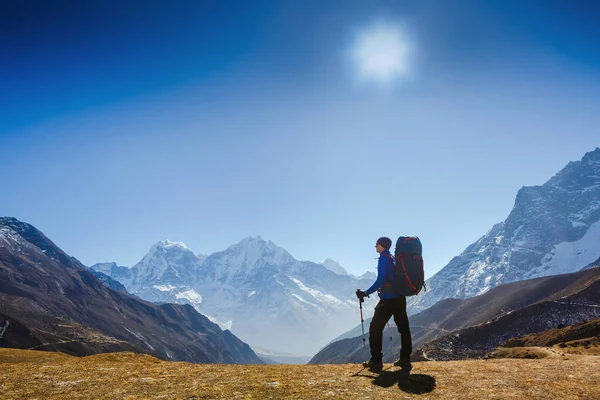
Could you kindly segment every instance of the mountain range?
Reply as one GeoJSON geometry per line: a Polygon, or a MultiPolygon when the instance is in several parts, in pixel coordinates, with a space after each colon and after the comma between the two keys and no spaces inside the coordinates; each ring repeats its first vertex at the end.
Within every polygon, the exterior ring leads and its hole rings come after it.
{"type": "MultiPolygon", "coordinates": [[[[372,272],[359,277],[351,276],[335,261],[328,259],[322,264],[296,260],[287,251],[260,237],[247,238],[223,251],[208,255],[197,255],[182,243],[165,241],[155,244],[139,263],[129,268],[110,263],[95,264],[91,268],[104,274],[123,284],[130,293],[155,303],[170,302],[190,304],[222,327],[230,329],[248,343],[265,349],[302,355],[313,354],[333,339],[357,324],[355,289],[368,287],[375,277],[372,272]]],[[[577,271],[595,264],[600,258],[600,147],[572,162],[542,186],[524,187],[517,193],[514,207],[505,221],[496,225],[426,282],[428,290],[408,300],[408,314],[418,313],[445,299],[465,299],[480,295],[502,284],[577,271]]]]}
{"type": "MultiPolygon", "coordinates": [[[[269,354],[284,353],[286,357],[305,356],[320,351],[312,362],[359,359],[356,343],[358,312],[354,290],[371,286],[375,276],[371,271],[359,277],[347,273],[340,264],[328,258],[322,263],[296,260],[284,249],[258,236],[247,238],[224,250],[210,255],[196,254],[183,243],[167,241],[157,242],[138,263],[131,267],[120,266],[115,263],[98,263],[87,269],[77,260],[67,255],[36,229],[13,218],[1,218],[0,223],[0,340],[22,346],[58,346],[69,350],[67,343],[78,343],[74,352],[92,352],[114,347],[150,352],[166,359],[237,362],[260,362],[253,351],[237,337],[269,354]],[[162,335],[167,329],[176,332],[175,339],[162,335]]],[[[428,290],[408,300],[416,346],[432,340],[450,347],[444,334],[491,324],[510,310],[515,316],[536,302],[548,301],[552,294],[537,290],[536,279],[565,276],[581,271],[596,274],[594,267],[600,263],[600,147],[572,162],[541,186],[523,187],[517,194],[514,207],[505,221],[497,224],[427,281],[428,290]],[[514,298],[495,297],[507,290],[514,298]],[[524,297],[530,300],[514,304],[524,297]],[[482,298],[486,306],[478,306],[482,298]]],[[[372,296],[364,306],[369,311],[377,300],[372,296]]],[[[426,354],[439,354],[429,346],[426,354]]],[[[531,324],[541,329],[543,320],[531,324]]],[[[555,321],[550,314],[543,314],[548,321],[555,321]]],[[[559,284],[551,284],[552,290],[559,290],[559,284]]],[[[388,347],[394,348],[394,334],[388,347]]],[[[575,291],[563,296],[576,296],[575,291]]]]}
{"type": "Polygon", "coordinates": [[[142,300],[127,293],[122,286],[107,277],[101,281],[85,266],[65,253],[37,229],[14,218],[0,218],[0,346],[53,351],[59,351],[78,356],[105,352],[128,351],[150,354],[165,360],[207,363],[262,363],[250,347],[227,330],[223,331],[189,305],[168,304],[156,305],[142,300]],[[110,289],[113,284],[117,290],[110,289]]]}
{"type": "Polygon", "coordinates": [[[340,333],[354,326],[359,319],[358,303],[354,293],[357,288],[366,288],[374,282],[375,274],[367,273],[360,277],[349,274],[335,261],[328,259],[323,263],[296,260],[287,251],[257,236],[247,238],[223,251],[208,255],[197,255],[181,242],[162,241],[155,244],[140,262],[129,268],[112,263],[101,263],[91,266],[92,270],[102,273],[123,284],[130,293],[152,302],[189,304],[222,327],[229,329],[249,344],[270,352],[285,353],[289,355],[312,355],[340,333]]]}

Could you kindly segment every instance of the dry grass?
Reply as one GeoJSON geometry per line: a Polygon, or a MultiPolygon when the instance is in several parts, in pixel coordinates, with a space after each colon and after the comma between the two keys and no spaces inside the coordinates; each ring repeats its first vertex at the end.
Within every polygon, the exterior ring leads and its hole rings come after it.
{"type": "Polygon", "coordinates": [[[538,359],[549,358],[568,360],[582,360],[593,359],[600,355],[600,346],[591,344],[592,339],[584,339],[565,343],[562,345],[556,345],[548,347],[533,346],[513,347],[500,347],[487,355],[491,358],[534,358],[538,359]]]}
{"type": "Polygon", "coordinates": [[[4,400],[15,399],[255,399],[516,399],[600,399],[600,357],[589,357],[579,360],[552,358],[539,360],[511,359],[416,363],[410,378],[403,377],[390,365],[379,375],[362,369],[357,365],[251,365],[202,365],[161,361],[149,356],[127,353],[116,353],[77,358],[57,353],[4,349],[0,349],[0,398],[4,400]]]}

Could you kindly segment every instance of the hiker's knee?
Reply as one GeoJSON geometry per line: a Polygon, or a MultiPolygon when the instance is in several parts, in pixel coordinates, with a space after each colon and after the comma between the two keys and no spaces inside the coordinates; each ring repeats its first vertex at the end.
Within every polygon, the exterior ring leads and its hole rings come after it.
{"type": "Polygon", "coordinates": [[[409,323],[408,318],[398,317],[399,318],[394,318],[394,320],[398,329],[399,332],[405,331],[405,330],[409,329],[409,323]]]}
{"type": "Polygon", "coordinates": [[[370,325],[369,329],[369,333],[372,334],[380,334],[382,333],[385,326],[385,323],[382,324],[377,322],[378,321],[373,320],[370,325]]]}

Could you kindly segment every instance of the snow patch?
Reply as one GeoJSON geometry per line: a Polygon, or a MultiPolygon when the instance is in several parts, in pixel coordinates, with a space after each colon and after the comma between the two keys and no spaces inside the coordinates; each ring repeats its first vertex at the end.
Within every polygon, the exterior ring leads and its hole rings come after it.
{"type": "Polygon", "coordinates": [[[223,330],[231,330],[232,324],[232,320],[227,321],[229,322],[223,323],[221,322],[215,318],[211,316],[204,314],[203,315],[205,316],[212,322],[217,325],[223,330]]]}
{"type": "Polygon", "coordinates": [[[185,291],[175,294],[176,299],[186,299],[192,303],[197,305],[202,303],[202,296],[193,289],[188,289],[190,290],[185,291]]]}
{"type": "Polygon", "coordinates": [[[339,306],[344,304],[342,301],[333,296],[329,294],[324,294],[317,290],[309,288],[300,281],[294,278],[290,279],[302,290],[308,293],[320,302],[328,304],[334,306],[339,306]]]}
{"type": "Polygon", "coordinates": [[[572,215],[571,217],[576,220],[583,220],[588,219],[591,215],[595,213],[598,208],[600,208],[600,201],[590,201],[589,205],[582,210],[578,213],[572,215]]]}
{"type": "Polygon", "coordinates": [[[249,293],[248,296],[249,297],[250,297],[256,294],[256,291],[253,291],[249,293]]]}
{"type": "Polygon", "coordinates": [[[570,221],[573,227],[576,228],[580,227],[584,227],[588,226],[587,224],[579,221],[572,221],[572,220],[570,221]]]}
{"type": "Polygon", "coordinates": [[[574,242],[563,242],[554,246],[551,252],[545,256],[542,261],[542,265],[532,271],[532,275],[537,276],[546,276],[574,272],[580,270],[600,258],[600,220],[590,226],[584,236],[580,239],[574,242]]]}
{"type": "Polygon", "coordinates": [[[314,304],[310,303],[300,296],[301,295],[295,294],[291,294],[291,296],[295,298],[301,302],[304,303],[311,305],[313,305],[314,304]]]}
{"type": "Polygon", "coordinates": [[[55,281],[56,284],[59,290],[62,295],[65,295],[65,293],[62,287],[58,281],[55,281]]]}
{"type": "Polygon", "coordinates": [[[40,251],[40,249],[32,244],[26,240],[19,234],[9,227],[3,226],[0,229],[0,243],[5,242],[8,247],[18,252],[22,252],[22,247],[27,248],[40,251]]]}
{"type": "Polygon", "coordinates": [[[163,243],[162,247],[168,249],[176,247],[186,250],[191,250],[182,242],[173,242],[169,240],[165,240],[167,241],[161,242],[163,243]]]}
{"type": "Polygon", "coordinates": [[[291,294],[291,296],[299,301],[300,303],[305,304],[312,307],[317,309],[320,312],[325,313],[325,310],[317,305],[306,300],[304,298],[297,294],[291,294]]]}
{"type": "Polygon", "coordinates": [[[154,285],[153,287],[158,290],[165,292],[171,291],[177,288],[176,287],[171,285],[166,284],[168,285],[154,285]]]}
{"type": "Polygon", "coordinates": [[[149,344],[144,336],[139,333],[134,332],[123,326],[124,329],[133,335],[138,339],[144,343],[147,347],[154,351],[155,350],[154,347],[149,344]]]}

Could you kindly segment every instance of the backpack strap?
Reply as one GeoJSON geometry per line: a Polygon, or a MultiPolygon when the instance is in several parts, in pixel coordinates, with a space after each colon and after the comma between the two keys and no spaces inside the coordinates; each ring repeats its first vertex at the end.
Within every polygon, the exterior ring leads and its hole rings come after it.
{"type": "Polygon", "coordinates": [[[416,291],[417,293],[417,289],[413,284],[406,270],[404,263],[404,258],[401,253],[400,256],[400,258],[402,269],[409,284],[415,293],[416,291]]]}
{"type": "MultiPolygon", "coordinates": [[[[395,261],[393,257],[389,254],[383,254],[382,256],[389,258],[392,262],[392,265],[396,266],[395,265],[395,261]]],[[[392,286],[392,284],[389,279],[389,278],[386,273],[386,282],[381,286],[392,286]]]]}

